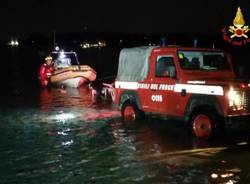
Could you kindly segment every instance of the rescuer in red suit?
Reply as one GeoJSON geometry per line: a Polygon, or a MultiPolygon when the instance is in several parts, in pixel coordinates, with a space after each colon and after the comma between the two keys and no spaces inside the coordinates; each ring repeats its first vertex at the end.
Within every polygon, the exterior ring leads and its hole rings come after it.
{"type": "Polygon", "coordinates": [[[51,56],[47,56],[45,59],[45,64],[44,62],[40,68],[40,75],[41,85],[44,87],[48,86],[49,80],[51,76],[54,69],[53,70],[53,66],[52,57],[51,56]]]}

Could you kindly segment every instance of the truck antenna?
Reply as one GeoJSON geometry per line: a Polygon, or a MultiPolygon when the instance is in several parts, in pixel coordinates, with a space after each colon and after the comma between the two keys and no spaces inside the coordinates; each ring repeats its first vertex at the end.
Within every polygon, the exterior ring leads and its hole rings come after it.
{"type": "Polygon", "coordinates": [[[199,40],[197,39],[193,39],[193,47],[197,48],[199,44],[199,40]]]}
{"type": "Polygon", "coordinates": [[[53,46],[55,50],[56,44],[56,31],[53,31],[53,46]]]}
{"type": "Polygon", "coordinates": [[[168,39],[166,37],[162,37],[160,41],[161,41],[161,46],[163,47],[168,45],[168,39]]]}

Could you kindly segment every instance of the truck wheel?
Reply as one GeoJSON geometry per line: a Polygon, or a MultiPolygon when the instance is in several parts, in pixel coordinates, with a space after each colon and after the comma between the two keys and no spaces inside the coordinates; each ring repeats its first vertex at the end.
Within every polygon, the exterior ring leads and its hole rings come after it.
{"type": "Polygon", "coordinates": [[[137,105],[133,102],[128,101],[126,102],[122,105],[121,111],[122,115],[122,116],[125,121],[129,121],[132,122],[137,120],[141,118],[143,114],[143,112],[138,109],[137,105]]]}
{"type": "Polygon", "coordinates": [[[208,139],[214,136],[222,126],[218,126],[221,124],[223,124],[218,120],[220,119],[216,112],[214,110],[207,108],[205,108],[198,111],[195,111],[192,115],[190,125],[191,125],[191,129],[193,133],[196,137],[204,139],[208,139]]]}

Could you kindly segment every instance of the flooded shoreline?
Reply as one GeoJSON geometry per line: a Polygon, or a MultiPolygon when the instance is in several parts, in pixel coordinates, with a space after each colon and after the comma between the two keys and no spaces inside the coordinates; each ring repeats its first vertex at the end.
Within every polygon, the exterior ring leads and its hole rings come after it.
{"type": "Polygon", "coordinates": [[[8,102],[7,106],[2,105],[0,109],[0,163],[0,183],[130,183],[238,183],[246,183],[250,182],[249,167],[249,147],[250,131],[232,131],[219,138],[208,141],[198,140],[189,135],[182,124],[178,122],[169,122],[159,118],[149,117],[134,124],[129,124],[122,121],[119,110],[109,101],[102,100],[94,101],[89,91],[85,88],[60,90],[54,88],[30,92],[30,96],[14,98],[8,102]]]}

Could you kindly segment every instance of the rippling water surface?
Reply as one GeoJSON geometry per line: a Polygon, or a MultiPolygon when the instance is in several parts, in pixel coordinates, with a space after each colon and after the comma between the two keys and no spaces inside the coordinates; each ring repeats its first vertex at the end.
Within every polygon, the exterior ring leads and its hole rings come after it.
{"type": "Polygon", "coordinates": [[[189,183],[250,183],[250,149],[248,144],[250,133],[248,129],[241,129],[231,130],[221,137],[208,141],[197,140],[188,134],[185,126],[178,122],[169,122],[156,117],[148,118],[135,124],[122,122],[118,109],[110,101],[93,99],[88,88],[60,90],[62,89],[51,89],[37,90],[37,91],[4,100],[0,107],[0,183],[72,183],[76,184],[83,183],[98,183],[102,184],[109,183],[154,183],[159,184],[166,183],[170,184],[189,183]]]}

